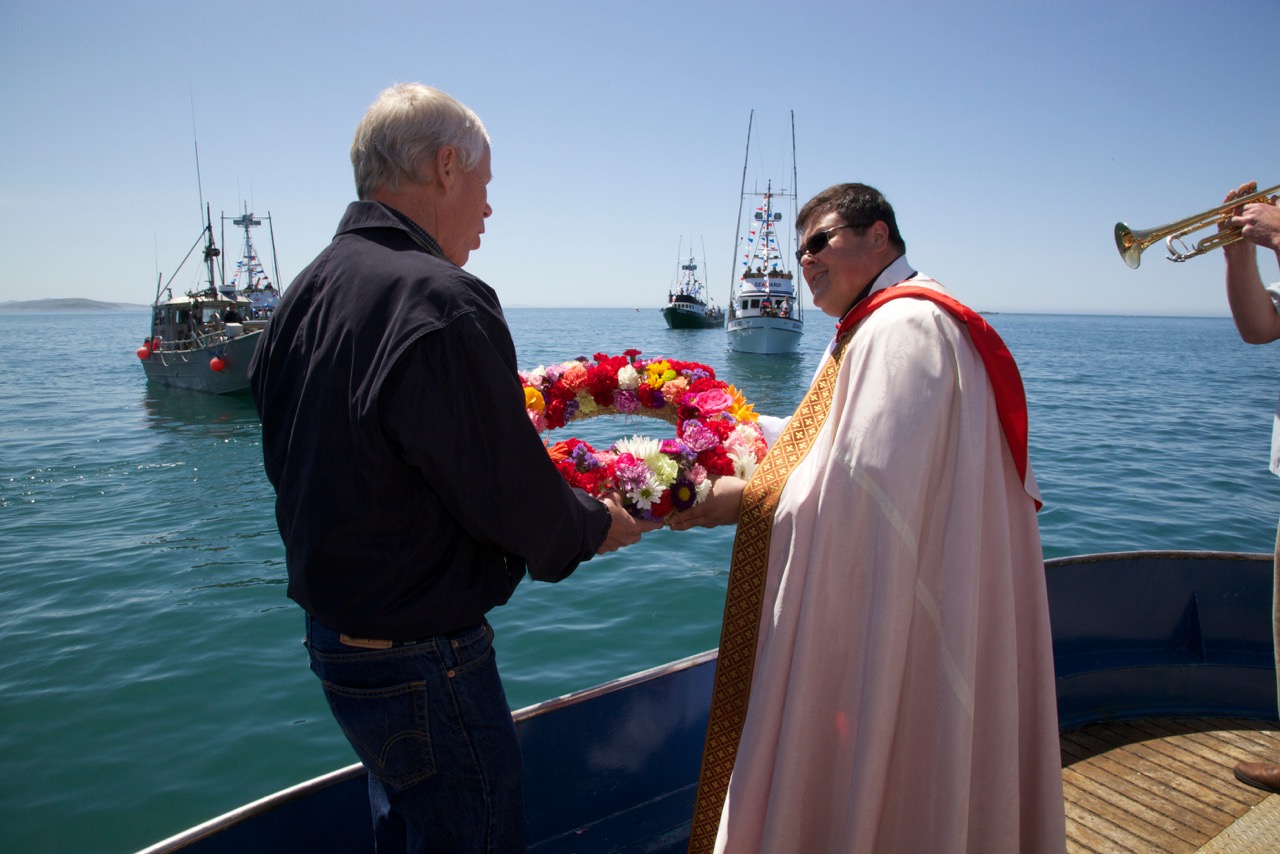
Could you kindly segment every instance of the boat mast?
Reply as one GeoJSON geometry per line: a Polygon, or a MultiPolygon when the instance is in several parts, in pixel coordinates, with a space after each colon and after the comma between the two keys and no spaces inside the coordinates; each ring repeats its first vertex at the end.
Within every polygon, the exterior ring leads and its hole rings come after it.
{"type": "Polygon", "coordinates": [[[745,181],[749,160],[750,139],[754,113],[752,108],[749,117],[749,122],[740,193],[739,207],[733,249],[734,253],[730,269],[731,275],[731,283],[729,301],[729,318],[736,317],[736,299],[734,281],[738,265],[737,258],[741,236],[742,214],[743,203],[745,198],[745,181]]]}
{"type": "MultiPolygon", "coordinates": [[[[701,253],[702,271],[702,282],[709,283],[709,274],[706,268],[705,236],[701,237],[702,248],[701,253]]],[[[709,287],[704,287],[705,294],[708,308],[714,308],[714,301],[709,287]]]]}
{"type": "MultiPolygon", "coordinates": [[[[790,110],[793,157],[792,214],[791,218],[793,231],[792,235],[795,242],[795,246],[799,247],[799,231],[796,219],[798,212],[798,182],[796,162],[796,154],[794,110],[790,110]]],[[[793,271],[793,290],[795,294],[797,317],[802,317],[802,295],[805,288],[802,282],[802,271],[798,263],[793,271]]],[[[788,250],[792,249],[789,244],[788,250]]]]}
{"type": "Polygon", "coordinates": [[[271,213],[259,217],[248,211],[246,207],[241,216],[233,217],[222,216],[224,231],[226,222],[229,218],[235,227],[242,229],[244,233],[240,263],[242,267],[234,272],[232,280],[236,285],[235,290],[244,291],[248,288],[256,285],[258,280],[254,273],[260,271],[263,277],[268,277],[264,263],[252,241],[250,229],[261,225],[264,221],[268,224],[272,250],[274,282],[278,293],[284,289],[280,281],[275,251],[274,232],[271,213]]]}
{"type": "Polygon", "coordinates": [[[260,263],[256,249],[252,243],[250,229],[261,224],[262,220],[255,217],[246,209],[241,216],[237,217],[232,220],[234,226],[242,228],[244,232],[244,246],[242,252],[241,269],[236,271],[235,277],[238,291],[245,291],[254,285],[254,280],[255,265],[260,263]]]}
{"type": "Polygon", "coordinates": [[[681,291],[682,283],[681,268],[683,256],[683,236],[681,235],[678,242],[677,259],[677,264],[674,282],[669,286],[668,299],[668,305],[676,295],[681,291]]]}
{"type": "MultiPolygon", "coordinates": [[[[282,294],[284,289],[284,284],[279,275],[278,264],[278,258],[276,252],[276,245],[274,239],[274,233],[271,215],[269,211],[266,217],[272,249],[273,269],[274,278],[277,294],[282,294]]],[[[794,161],[794,152],[793,154],[793,163],[794,161]]]]}
{"type": "Polygon", "coordinates": [[[204,253],[204,259],[207,268],[208,282],[210,294],[215,298],[219,295],[215,279],[215,261],[221,254],[215,243],[211,223],[211,212],[207,202],[205,216],[206,220],[205,233],[207,238],[204,253]]]}

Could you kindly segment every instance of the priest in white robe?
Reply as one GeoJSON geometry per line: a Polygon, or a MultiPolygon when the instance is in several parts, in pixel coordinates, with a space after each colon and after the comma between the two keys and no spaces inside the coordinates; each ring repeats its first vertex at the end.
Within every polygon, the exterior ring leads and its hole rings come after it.
{"type": "Polygon", "coordinates": [[[797,215],[803,239],[797,254],[815,306],[841,321],[824,367],[749,482],[722,477],[707,500],[674,518],[674,529],[737,523],[721,650],[689,851],[755,852],[1063,852],[1065,837],[1052,647],[1037,513],[1039,497],[1027,456],[1027,414],[1021,379],[1009,351],[983,319],[910,267],[892,209],[878,190],[848,183],[819,193],[797,215]]]}

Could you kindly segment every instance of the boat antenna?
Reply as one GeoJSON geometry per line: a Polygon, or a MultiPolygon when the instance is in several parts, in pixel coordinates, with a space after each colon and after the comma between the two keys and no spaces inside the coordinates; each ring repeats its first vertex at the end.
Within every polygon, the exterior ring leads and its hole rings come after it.
{"type": "MultiPolygon", "coordinates": [[[[200,211],[202,218],[205,216],[205,204],[203,199],[202,182],[198,149],[198,137],[194,106],[194,92],[192,88],[189,93],[190,99],[191,114],[193,131],[193,143],[195,155],[195,162],[197,177],[198,198],[200,211]]],[[[206,219],[205,223],[207,226],[208,222],[206,219]]]]}
{"type": "Polygon", "coordinates": [[[792,191],[793,197],[797,197],[798,191],[798,181],[796,163],[796,148],[795,133],[794,110],[790,111],[793,157],[793,189],[792,191]]]}
{"type": "Polygon", "coordinates": [[[734,278],[737,268],[737,256],[741,232],[743,203],[745,195],[745,181],[749,159],[751,131],[753,122],[754,110],[752,109],[749,116],[749,121],[746,148],[740,193],[739,205],[733,250],[734,254],[731,266],[731,282],[729,296],[729,308],[731,317],[736,316],[736,303],[734,299],[734,278]]]}

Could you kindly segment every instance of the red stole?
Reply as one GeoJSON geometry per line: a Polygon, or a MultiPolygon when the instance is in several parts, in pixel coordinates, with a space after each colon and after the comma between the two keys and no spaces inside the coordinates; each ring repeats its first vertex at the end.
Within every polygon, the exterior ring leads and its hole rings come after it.
{"type": "MultiPolygon", "coordinates": [[[[903,297],[916,297],[931,300],[966,325],[971,339],[979,353],[993,388],[998,416],[1020,478],[1025,488],[1029,466],[1028,428],[1028,413],[1022,378],[1012,355],[999,335],[979,314],[952,297],[933,289],[917,285],[901,284],[878,291],[854,307],[840,322],[837,328],[837,337],[852,330],[859,322],[888,301],[903,297]]],[[[1040,509],[1042,503],[1037,499],[1035,508],[1040,509]]]]}

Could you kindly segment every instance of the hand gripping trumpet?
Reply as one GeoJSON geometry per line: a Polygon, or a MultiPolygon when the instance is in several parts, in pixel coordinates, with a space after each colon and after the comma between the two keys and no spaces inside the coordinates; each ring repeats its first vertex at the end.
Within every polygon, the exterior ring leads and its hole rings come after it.
{"type": "Polygon", "coordinates": [[[1168,260],[1182,262],[1243,239],[1239,227],[1222,228],[1213,234],[1201,239],[1190,247],[1183,239],[1192,233],[1225,222],[1234,208],[1251,203],[1276,204],[1273,194],[1280,192],[1280,184],[1267,189],[1243,196],[1196,215],[1152,229],[1134,230],[1122,222],[1115,225],[1115,239],[1118,251],[1128,266],[1135,269],[1139,267],[1143,250],[1163,239],[1169,251],[1168,260]]]}

